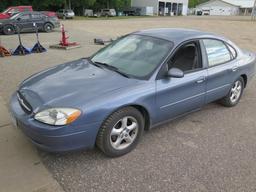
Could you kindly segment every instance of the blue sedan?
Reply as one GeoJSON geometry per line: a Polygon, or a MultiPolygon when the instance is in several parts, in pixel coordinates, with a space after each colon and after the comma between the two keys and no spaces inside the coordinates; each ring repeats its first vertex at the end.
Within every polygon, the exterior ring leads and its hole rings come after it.
{"type": "Polygon", "coordinates": [[[218,100],[223,106],[232,107],[238,104],[244,89],[255,73],[256,54],[238,48],[235,44],[223,37],[208,33],[194,30],[176,29],[151,29],[132,33],[122,37],[100,50],[89,58],[84,58],[56,66],[34,75],[23,81],[11,98],[10,105],[13,118],[17,125],[37,147],[47,151],[58,152],[87,148],[98,147],[108,156],[115,157],[123,155],[135,148],[142,136],[144,131],[170,120],[200,109],[203,105],[218,100]]]}

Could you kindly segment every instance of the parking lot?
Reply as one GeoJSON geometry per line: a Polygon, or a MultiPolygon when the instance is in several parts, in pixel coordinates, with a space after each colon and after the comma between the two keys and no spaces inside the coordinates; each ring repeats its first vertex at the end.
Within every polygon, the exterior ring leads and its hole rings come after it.
{"type": "MultiPolygon", "coordinates": [[[[247,191],[256,191],[256,123],[255,119],[256,105],[256,79],[254,78],[247,88],[239,105],[233,108],[227,108],[215,103],[207,105],[202,110],[158,127],[145,133],[143,139],[134,151],[122,157],[113,159],[105,157],[99,150],[82,151],[63,154],[50,154],[38,150],[40,159],[65,191],[182,191],[209,191],[213,192],[220,191],[247,191]]],[[[94,37],[114,38],[136,30],[159,27],[163,28],[167,27],[190,28],[213,32],[224,35],[232,40],[242,48],[256,52],[256,22],[252,22],[246,17],[192,17],[160,17],[112,20],[72,20],[62,21],[70,36],[70,41],[78,41],[82,47],[68,51],[49,49],[46,53],[0,58],[0,96],[7,105],[10,95],[14,92],[21,81],[32,74],[58,64],[90,55],[102,46],[92,44],[94,37]]],[[[49,45],[58,43],[60,39],[60,33],[57,29],[54,33],[40,33],[40,40],[42,45],[48,48],[49,45]]],[[[1,42],[8,48],[14,49],[18,44],[18,36],[1,36],[1,42]]],[[[22,34],[23,45],[31,48],[36,41],[35,33],[22,34]]]]}

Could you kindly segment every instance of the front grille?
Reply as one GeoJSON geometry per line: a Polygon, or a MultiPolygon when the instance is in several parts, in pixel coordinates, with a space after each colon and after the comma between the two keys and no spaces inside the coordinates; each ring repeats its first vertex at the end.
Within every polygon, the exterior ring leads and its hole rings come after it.
{"type": "Polygon", "coordinates": [[[33,109],[32,107],[22,94],[18,91],[17,93],[17,97],[20,105],[24,112],[28,113],[26,114],[31,114],[33,110],[33,109]]]}

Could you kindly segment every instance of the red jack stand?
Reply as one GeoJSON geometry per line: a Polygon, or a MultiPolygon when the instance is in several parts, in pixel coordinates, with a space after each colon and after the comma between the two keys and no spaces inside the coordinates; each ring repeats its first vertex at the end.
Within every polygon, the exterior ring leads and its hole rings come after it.
{"type": "Polygon", "coordinates": [[[79,48],[81,46],[76,42],[68,42],[68,38],[70,37],[66,36],[66,32],[64,28],[64,26],[62,23],[61,30],[61,34],[62,32],[61,39],[61,40],[59,44],[54,45],[50,45],[50,48],[64,49],[66,50],[75,48],[79,48]]]}
{"type": "Polygon", "coordinates": [[[0,56],[3,57],[7,56],[11,56],[11,55],[10,51],[9,51],[1,45],[1,39],[0,41],[0,56]]]}

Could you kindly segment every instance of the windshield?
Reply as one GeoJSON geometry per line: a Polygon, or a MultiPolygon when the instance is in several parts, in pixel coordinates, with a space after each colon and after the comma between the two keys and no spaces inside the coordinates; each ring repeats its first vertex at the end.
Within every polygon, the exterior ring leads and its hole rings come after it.
{"type": "Polygon", "coordinates": [[[108,46],[102,49],[94,55],[91,59],[92,62],[99,63],[104,63],[113,66],[122,72],[130,76],[141,78],[145,78],[150,75],[163,60],[167,55],[172,47],[173,46],[171,42],[164,40],[147,36],[137,35],[129,35],[114,42],[108,46]]]}
{"type": "Polygon", "coordinates": [[[5,14],[9,12],[11,9],[12,8],[9,8],[3,11],[4,14],[5,12],[5,14]]]}
{"type": "Polygon", "coordinates": [[[18,16],[22,15],[20,14],[16,14],[12,16],[11,15],[10,19],[14,19],[18,18],[18,16]]]}

